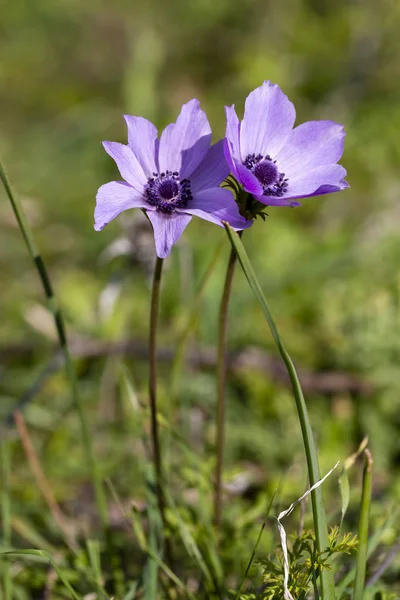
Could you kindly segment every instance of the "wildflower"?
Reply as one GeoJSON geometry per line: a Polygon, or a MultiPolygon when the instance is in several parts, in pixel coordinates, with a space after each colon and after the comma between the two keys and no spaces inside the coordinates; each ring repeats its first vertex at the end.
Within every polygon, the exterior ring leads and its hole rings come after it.
{"type": "Polygon", "coordinates": [[[161,259],[166,257],[194,215],[221,226],[221,221],[227,221],[236,229],[243,229],[252,224],[241,217],[231,191],[218,187],[230,172],[225,160],[222,140],[210,147],[211,139],[211,129],[205,114],[200,108],[199,100],[193,99],[183,106],[177,121],[167,126],[159,139],[156,127],[146,119],[128,115],[124,116],[128,129],[128,145],[112,142],[102,142],[106,152],[115,160],[124,181],[114,181],[101,186],[97,193],[95,213],[95,230],[100,230],[123,211],[133,208],[144,209],[153,227],[157,254],[161,259]]]}
{"type": "Polygon", "coordinates": [[[346,170],[337,162],[343,154],[345,133],[343,126],[331,121],[311,121],[302,124],[293,129],[296,114],[294,106],[277,85],[267,81],[251,92],[246,100],[244,118],[239,122],[234,106],[226,107],[227,124],[226,128],[225,155],[232,173],[245,190],[264,205],[288,206],[298,206],[296,199],[339,191],[349,187],[345,180],[346,170]]]}

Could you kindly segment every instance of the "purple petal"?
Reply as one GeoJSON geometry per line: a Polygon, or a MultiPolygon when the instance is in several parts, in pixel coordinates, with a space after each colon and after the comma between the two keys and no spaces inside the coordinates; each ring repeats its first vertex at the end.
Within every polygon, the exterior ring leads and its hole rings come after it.
{"type": "Polygon", "coordinates": [[[294,207],[300,206],[300,203],[294,200],[289,199],[282,197],[273,197],[261,196],[257,196],[256,199],[262,203],[268,206],[294,207]]]}
{"type": "Polygon", "coordinates": [[[333,192],[341,191],[350,187],[348,183],[344,180],[343,179],[340,183],[340,191],[337,186],[329,185],[324,185],[317,189],[315,193],[313,195],[317,196],[318,195],[322,195],[330,193],[335,193],[333,192]]]}
{"type": "Polygon", "coordinates": [[[254,174],[248,169],[240,163],[236,163],[235,167],[236,171],[236,176],[242,185],[245,190],[249,193],[253,195],[258,195],[262,194],[263,189],[260,183],[254,174]]]}
{"type": "Polygon", "coordinates": [[[199,101],[194,99],[183,105],[181,112],[176,122],[169,125],[165,128],[161,136],[159,151],[159,168],[161,172],[167,170],[179,172],[182,178],[189,177],[200,164],[204,158],[209,148],[211,141],[211,129],[204,111],[201,110],[199,101]]]}
{"type": "Polygon", "coordinates": [[[179,238],[190,221],[192,217],[190,215],[177,213],[176,212],[169,215],[155,211],[147,212],[147,215],[153,226],[156,249],[157,256],[160,258],[165,258],[170,254],[172,247],[179,238]]]}
{"type": "Polygon", "coordinates": [[[311,121],[298,126],[293,130],[286,143],[277,156],[275,157],[279,166],[279,170],[284,172],[290,178],[320,166],[336,163],[341,157],[343,153],[345,133],[343,126],[331,121],[311,121]]]}
{"type": "Polygon", "coordinates": [[[95,220],[94,229],[98,231],[102,230],[107,224],[125,210],[133,208],[145,208],[147,205],[142,195],[140,194],[128,184],[124,182],[118,182],[114,181],[101,186],[98,191],[96,197],[96,204],[94,216],[95,220]]]}
{"type": "Polygon", "coordinates": [[[296,179],[289,180],[288,191],[280,198],[273,198],[265,196],[257,196],[258,200],[267,205],[287,205],[285,202],[299,198],[320,195],[326,193],[337,192],[349,187],[347,183],[344,179],[346,175],[346,170],[340,165],[334,164],[318,167],[300,176],[296,179]]]}
{"type": "Polygon", "coordinates": [[[230,170],[236,179],[238,179],[238,176],[236,168],[236,164],[240,162],[240,158],[239,161],[235,161],[233,157],[234,154],[232,144],[227,138],[225,138],[224,143],[224,153],[225,159],[230,169],[230,170]]]}
{"type": "Polygon", "coordinates": [[[142,193],[144,187],[147,182],[147,179],[139,162],[133,152],[128,146],[115,142],[104,141],[103,145],[107,153],[115,160],[121,175],[137,192],[142,193]]]}
{"type": "MultiPolygon", "coordinates": [[[[228,147],[229,153],[237,162],[241,162],[240,147],[240,124],[233,104],[231,107],[225,107],[226,119],[226,138],[230,143],[228,147]]],[[[230,164],[233,173],[233,166],[234,165],[230,164]]]]}
{"type": "Polygon", "coordinates": [[[197,216],[205,220],[215,223],[220,226],[223,226],[222,221],[228,221],[232,227],[239,230],[246,229],[252,225],[252,221],[247,220],[239,214],[239,210],[232,194],[229,190],[217,187],[201,191],[193,195],[193,199],[190,203],[190,206],[181,210],[191,215],[197,216]]]}
{"type": "Polygon", "coordinates": [[[210,147],[204,159],[197,169],[192,174],[190,178],[192,192],[200,191],[200,190],[219,186],[220,184],[229,174],[230,169],[225,159],[224,152],[224,140],[221,140],[210,147]]]}
{"type": "Polygon", "coordinates": [[[244,117],[241,125],[240,138],[240,145],[242,161],[250,154],[268,154],[274,158],[288,138],[295,122],[295,109],[293,105],[277,85],[267,81],[248,95],[246,100],[244,117]]]}
{"type": "Polygon", "coordinates": [[[151,122],[144,118],[128,115],[123,115],[128,128],[128,144],[141,165],[147,177],[151,177],[153,173],[158,171],[158,167],[156,162],[156,158],[158,151],[158,133],[157,129],[151,122]]]}

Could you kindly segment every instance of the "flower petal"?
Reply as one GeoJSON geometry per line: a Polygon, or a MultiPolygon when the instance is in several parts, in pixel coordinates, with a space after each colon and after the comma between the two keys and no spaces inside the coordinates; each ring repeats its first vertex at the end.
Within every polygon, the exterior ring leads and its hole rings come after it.
{"type": "Polygon", "coordinates": [[[156,211],[146,212],[153,227],[157,256],[160,258],[165,258],[170,254],[172,247],[179,238],[190,221],[192,217],[190,215],[182,214],[176,212],[169,215],[156,211]]]}
{"type": "Polygon", "coordinates": [[[127,183],[114,181],[101,186],[98,191],[96,197],[96,204],[94,216],[95,220],[94,227],[96,231],[102,230],[106,225],[123,211],[133,208],[146,208],[147,204],[141,194],[140,194],[127,183]]]}
{"type": "Polygon", "coordinates": [[[197,169],[192,174],[190,178],[192,192],[200,191],[200,190],[219,186],[229,174],[230,169],[225,159],[224,152],[224,140],[221,140],[210,147],[204,159],[197,169]]]}
{"type": "Polygon", "coordinates": [[[197,216],[205,220],[215,223],[220,226],[223,226],[222,221],[227,221],[233,227],[238,230],[246,229],[252,225],[252,221],[247,220],[239,214],[239,210],[232,194],[229,190],[217,187],[199,191],[193,195],[193,199],[188,207],[184,209],[179,209],[191,215],[197,216]]]}
{"type": "Polygon", "coordinates": [[[245,190],[249,193],[253,195],[258,195],[262,194],[263,189],[259,181],[253,173],[243,165],[240,163],[236,163],[235,166],[236,172],[236,176],[242,185],[245,190]]]}
{"type": "Polygon", "coordinates": [[[274,158],[285,143],[293,127],[296,115],[294,106],[281,90],[279,86],[266,81],[247,96],[245,107],[245,112],[240,131],[240,146],[242,161],[250,154],[268,154],[274,158]]]}
{"type": "Polygon", "coordinates": [[[292,207],[300,206],[300,203],[294,200],[289,199],[284,197],[275,197],[257,196],[256,199],[262,203],[268,206],[292,207]]]}
{"type": "Polygon", "coordinates": [[[234,154],[233,147],[231,141],[226,138],[225,137],[224,144],[224,151],[225,159],[232,173],[237,180],[238,176],[236,168],[236,164],[240,159],[239,160],[235,162],[235,159],[233,158],[234,154]]]}
{"type": "Polygon", "coordinates": [[[152,176],[154,172],[158,172],[158,167],[156,162],[156,158],[158,153],[158,132],[156,127],[149,121],[142,117],[128,115],[124,115],[128,130],[128,144],[141,165],[145,174],[148,178],[152,176]]]}
{"type": "Polygon", "coordinates": [[[345,134],[344,127],[332,121],[312,121],[300,125],[293,130],[284,146],[275,158],[279,166],[279,170],[283,172],[290,178],[320,166],[335,163],[341,158],[344,148],[344,142],[345,134]]]}
{"type": "Polygon", "coordinates": [[[211,129],[204,111],[201,110],[199,100],[193,99],[182,106],[182,110],[176,122],[169,125],[165,128],[161,136],[159,151],[159,168],[161,172],[167,170],[179,172],[182,178],[189,177],[199,165],[205,156],[209,148],[211,141],[211,129]]]}
{"type": "Polygon", "coordinates": [[[346,175],[346,171],[341,165],[335,164],[321,166],[311,170],[295,179],[290,179],[288,183],[288,191],[280,198],[272,198],[265,196],[257,196],[258,200],[267,205],[287,205],[286,201],[340,191],[349,187],[347,183],[344,179],[346,175]]]}
{"type": "Polygon", "coordinates": [[[144,187],[147,182],[147,179],[138,160],[129,146],[114,142],[104,141],[103,145],[107,153],[115,160],[121,175],[137,192],[142,193],[144,187]]]}
{"type": "Polygon", "coordinates": [[[240,149],[240,124],[235,110],[234,105],[229,107],[225,106],[226,122],[226,137],[230,144],[230,149],[232,153],[233,158],[240,162],[241,162],[240,149]]]}

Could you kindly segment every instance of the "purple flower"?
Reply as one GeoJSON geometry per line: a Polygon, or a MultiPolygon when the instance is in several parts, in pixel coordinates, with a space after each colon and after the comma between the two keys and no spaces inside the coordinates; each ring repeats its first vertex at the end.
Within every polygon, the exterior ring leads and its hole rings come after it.
{"type": "Polygon", "coordinates": [[[194,215],[222,226],[221,220],[227,221],[236,229],[244,229],[252,224],[241,216],[231,191],[218,187],[230,172],[225,160],[222,140],[210,147],[211,139],[211,129],[205,114],[200,108],[199,101],[194,99],[183,106],[177,121],[167,126],[159,139],[156,127],[145,118],[124,115],[128,130],[128,145],[112,142],[102,142],[106,152],[115,160],[124,181],[114,181],[101,186],[96,196],[95,229],[100,230],[123,211],[133,208],[144,208],[153,227],[157,254],[161,259],[166,257],[194,215]]]}
{"type": "Polygon", "coordinates": [[[251,92],[246,100],[244,118],[240,123],[233,106],[226,108],[227,125],[226,129],[225,152],[226,159],[233,174],[247,192],[265,205],[288,206],[298,206],[297,198],[308,197],[342,190],[349,187],[345,180],[346,170],[337,162],[343,154],[345,133],[343,126],[331,121],[311,121],[300,125],[293,129],[296,114],[294,106],[277,85],[267,81],[251,92]]]}

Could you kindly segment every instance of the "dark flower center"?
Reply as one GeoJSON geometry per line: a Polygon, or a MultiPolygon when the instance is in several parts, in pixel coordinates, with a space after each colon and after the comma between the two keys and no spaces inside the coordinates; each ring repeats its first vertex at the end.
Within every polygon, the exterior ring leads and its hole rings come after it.
{"type": "Polygon", "coordinates": [[[179,191],[179,186],[177,182],[173,179],[165,179],[159,184],[158,192],[161,198],[165,200],[172,200],[178,195],[179,191]]]}
{"type": "Polygon", "coordinates": [[[285,173],[280,173],[276,164],[276,161],[273,161],[269,155],[264,156],[260,155],[250,154],[246,158],[242,164],[253,173],[260,183],[263,189],[263,195],[279,197],[284,195],[288,187],[288,180],[285,176],[285,173]]]}
{"type": "Polygon", "coordinates": [[[166,171],[159,174],[153,172],[153,177],[149,178],[145,189],[145,193],[148,203],[156,208],[157,210],[166,214],[171,214],[177,208],[185,208],[192,197],[190,183],[189,179],[182,179],[181,181],[177,172],[166,171]]]}

